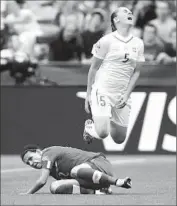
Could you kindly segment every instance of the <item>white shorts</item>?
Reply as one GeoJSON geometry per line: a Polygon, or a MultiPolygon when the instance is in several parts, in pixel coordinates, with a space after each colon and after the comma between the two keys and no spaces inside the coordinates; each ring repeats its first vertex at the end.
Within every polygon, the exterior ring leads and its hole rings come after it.
{"type": "Polygon", "coordinates": [[[91,94],[91,105],[92,116],[95,117],[99,116],[106,117],[110,117],[111,121],[123,127],[128,127],[129,120],[131,108],[131,104],[129,103],[131,102],[130,98],[125,106],[126,107],[120,108],[122,109],[117,108],[116,103],[116,98],[115,98],[112,96],[107,95],[100,92],[99,89],[93,87],[91,94]]]}

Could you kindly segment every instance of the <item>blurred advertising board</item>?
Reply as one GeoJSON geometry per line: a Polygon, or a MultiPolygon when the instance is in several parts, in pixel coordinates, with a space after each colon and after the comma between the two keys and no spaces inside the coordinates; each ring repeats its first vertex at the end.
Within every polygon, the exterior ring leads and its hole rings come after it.
{"type": "Polygon", "coordinates": [[[110,136],[103,141],[96,141],[92,144],[88,145],[83,142],[82,135],[84,127],[84,122],[86,118],[88,118],[84,110],[84,100],[86,93],[86,87],[84,86],[70,87],[65,86],[61,87],[51,88],[31,87],[1,87],[1,154],[16,154],[20,153],[24,145],[29,144],[37,144],[44,148],[53,145],[57,145],[70,146],[93,151],[97,151],[111,154],[115,153],[120,154],[172,154],[176,153],[176,88],[173,86],[156,87],[138,86],[132,94],[132,109],[127,137],[125,143],[120,145],[114,143],[110,136]]]}

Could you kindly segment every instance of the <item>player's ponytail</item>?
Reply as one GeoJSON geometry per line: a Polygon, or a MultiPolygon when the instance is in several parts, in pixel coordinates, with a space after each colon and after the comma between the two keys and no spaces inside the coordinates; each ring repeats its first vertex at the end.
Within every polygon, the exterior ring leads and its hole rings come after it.
{"type": "Polygon", "coordinates": [[[116,31],[117,30],[114,20],[115,17],[117,17],[117,13],[118,11],[117,10],[115,11],[111,14],[111,24],[112,32],[116,31]]]}

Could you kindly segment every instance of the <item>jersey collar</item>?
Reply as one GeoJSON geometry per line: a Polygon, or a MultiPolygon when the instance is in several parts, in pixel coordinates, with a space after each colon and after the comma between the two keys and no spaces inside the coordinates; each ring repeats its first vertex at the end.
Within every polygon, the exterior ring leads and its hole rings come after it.
{"type": "Polygon", "coordinates": [[[124,37],[120,35],[116,30],[114,33],[114,36],[121,41],[125,43],[127,43],[133,39],[133,35],[130,34],[128,37],[124,37]]]}

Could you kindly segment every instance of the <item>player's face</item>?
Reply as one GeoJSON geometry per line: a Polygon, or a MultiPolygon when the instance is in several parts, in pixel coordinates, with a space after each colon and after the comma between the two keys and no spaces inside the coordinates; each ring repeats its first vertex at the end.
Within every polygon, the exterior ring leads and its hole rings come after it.
{"type": "Polygon", "coordinates": [[[41,169],[42,166],[41,161],[41,156],[40,152],[30,152],[30,151],[26,153],[23,159],[24,162],[32,167],[36,169],[41,169]]]}
{"type": "Polygon", "coordinates": [[[124,24],[133,25],[133,23],[134,17],[132,13],[129,9],[125,7],[121,7],[120,9],[119,7],[119,10],[117,14],[117,21],[118,19],[120,23],[124,24]]]}

